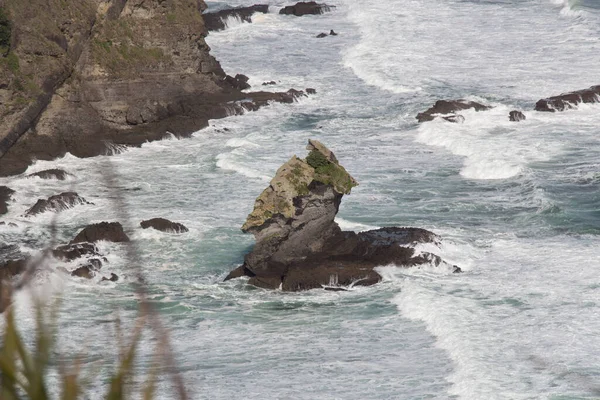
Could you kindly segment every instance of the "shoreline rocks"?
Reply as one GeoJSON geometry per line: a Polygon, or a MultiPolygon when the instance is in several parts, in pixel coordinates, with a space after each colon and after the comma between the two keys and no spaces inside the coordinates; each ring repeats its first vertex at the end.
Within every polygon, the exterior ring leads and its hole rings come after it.
{"type": "Polygon", "coordinates": [[[526,118],[525,114],[520,111],[516,110],[512,110],[514,111],[510,111],[509,116],[509,121],[514,122],[519,122],[525,120],[526,120],[526,118]]]}
{"type": "Polygon", "coordinates": [[[371,285],[380,281],[381,277],[373,268],[386,265],[411,266],[426,264],[440,265],[442,261],[438,256],[428,253],[417,254],[413,248],[416,243],[439,243],[439,237],[433,233],[420,228],[385,228],[359,233],[342,231],[334,220],[343,196],[349,193],[358,183],[339,163],[333,152],[316,140],[310,140],[307,147],[309,153],[305,160],[294,156],[279,169],[269,185],[256,200],[254,208],[241,229],[255,236],[256,244],[252,251],[245,256],[244,264],[231,272],[225,280],[246,276],[250,277],[249,283],[263,288],[276,289],[280,287],[285,291],[295,291],[334,286],[371,285]]]}
{"type": "Polygon", "coordinates": [[[535,108],[536,111],[547,112],[563,111],[574,108],[581,103],[596,103],[600,102],[600,84],[586,89],[570,92],[540,100],[536,103],[535,108]]]}
{"type": "Polygon", "coordinates": [[[8,211],[8,204],[12,197],[12,196],[15,192],[15,191],[5,186],[0,186],[0,215],[6,214],[8,211]]]}
{"type": "Polygon", "coordinates": [[[63,192],[63,193],[49,197],[47,200],[39,199],[36,204],[26,211],[25,216],[34,216],[49,211],[62,211],[77,206],[75,205],[91,204],[81,197],[75,192],[63,192]]]}
{"type": "Polygon", "coordinates": [[[51,179],[62,180],[60,181],[66,180],[66,178],[72,175],[65,171],[60,169],[48,169],[50,170],[45,170],[34,173],[27,175],[27,178],[31,178],[36,177],[47,180],[51,179]]]}
{"type": "Polygon", "coordinates": [[[266,4],[257,4],[247,7],[240,7],[221,10],[214,12],[203,13],[202,16],[204,20],[205,26],[208,31],[218,31],[226,29],[225,20],[230,17],[234,17],[239,19],[243,22],[252,23],[252,15],[255,13],[268,13],[269,6],[266,4]]]}
{"type": "Polygon", "coordinates": [[[119,222],[100,222],[102,223],[92,224],[87,226],[81,231],[75,237],[69,244],[74,244],[83,242],[87,242],[91,243],[102,240],[113,242],[130,242],[129,238],[125,233],[122,226],[119,222]]]}
{"type": "Polygon", "coordinates": [[[458,111],[473,109],[476,111],[484,111],[492,108],[477,102],[460,99],[458,100],[439,100],[431,107],[425,111],[417,115],[416,118],[419,123],[424,122],[431,121],[437,117],[441,117],[450,122],[464,122],[464,117],[454,114],[458,111]]]}
{"type": "Polygon", "coordinates": [[[332,10],[331,9],[335,6],[330,6],[326,4],[319,4],[314,1],[308,2],[299,2],[294,5],[284,7],[284,8],[279,11],[279,14],[288,15],[300,16],[307,15],[319,15],[332,10]]]}
{"type": "Polygon", "coordinates": [[[144,229],[152,228],[163,232],[174,233],[184,233],[189,231],[189,229],[180,223],[173,222],[169,220],[162,218],[154,218],[149,220],[145,220],[140,223],[140,226],[144,229]]]}

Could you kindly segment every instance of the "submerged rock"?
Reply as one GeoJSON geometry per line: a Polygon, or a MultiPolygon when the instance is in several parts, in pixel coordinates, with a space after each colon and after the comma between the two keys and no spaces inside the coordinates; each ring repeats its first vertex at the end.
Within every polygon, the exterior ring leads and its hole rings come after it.
{"type": "Polygon", "coordinates": [[[317,35],[316,38],[323,38],[328,36],[329,35],[325,33],[321,33],[317,35]]]}
{"type": "Polygon", "coordinates": [[[112,242],[130,242],[129,238],[125,233],[122,226],[119,222],[102,222],[100,223],[88,225],[69,243],[71,244],[84,242],[88,242],[92,243],[97,241],[104,240],[112,242]]]}
{"type": "Polygon", "coordinates": [[[92,267],[88,265],[84,265],[79,267],[70,273],[73,276],[79,277],[87,279],[92,279],[95,275],[95,273],[92,267]]]}
{"type": "Polygon", "coordinates": [[[53,256],[56,258],[68,261],[71,261],[83,257],[88,257],[101,256],[97,247],[92,243],[88,243],[84,242],[82,243],[76,243],[64,245],[58,247],[52,251],[53,256]]]}
{"type": "Polygon", "coordinates": [[[270,85],[274,85],[278,84],[274,81],[266,81],[268,82],[263,82],[262,85],[264,86],[270,85]]]}
{"type": "Polygon", "coordinates": [[[153,219],[142,221],[140,224],[143,229],[152,228],[161,231],[165,232],[182,233],[189,231],[187,227],[180,223],[176,223],[163,218],[153,218],[153,219]]]}
{"type": "Polygon", "coordinates": [[[5,186],[0,186],[0,215],[6,214],[8,211],[8,203],[15,192],[15,191],[5,186]]]}
{"type": "Polygon", "coordinates": [[[39,199],[34,206],[33,206],[24,214],[27,216],[33,216],[48,211],[62,211],[81,204],[91,204],[74,192],[65,192],[58,195],[51,196],[47,200],[39,199]]]}
{"type": "Polygon", "coordinates": [[[239,7],[230,9],[226,9],[215,12],[209,12],[202,15],[206,29],[209,31],[215,31],[224,30],[226,27],[224,20],[230,17],[235,17],[244,22],[252,23],[252,15],[257,12],[262,13],[268,13],[268,4],[256,4],[256,5],[245,7],[239,7]]]}
{"type": "Polygon", "coordinates": [[[119,279],[118,275],[111,273],[111,274],[110,278],[102,277],[101,281],[99,282],[109,281],[113,282],[117,282],[119,279]]]}
{"type": "Polygon", "coordinates": [[[307,158],[303,160],[295,156],[280,167],[268,186],[256,200],[254,208],[241,230],[254,234],[256,241],[254,249],[246,255],[244,264],[230,273],[226,280],[249,275],[251,284],[261,287],[274,289],[280,287],[288,292],[324,287],[335,287],[355,285],[371,285],[380,281],[381,277],[373,268],[385,265],[411,266],[423,264],[441,264],[441,259],[433,254],[425,253],[416,254],[413,246],[418,243],[439,243],[439,237],[432,232],[416,228],[385,228],[359,233],[342,231],[334,220],[344,194],[349,194],[358,183],[339,163],[335,155],[320,142],[309,139],[307,158]]]}
{"type": "Polygon", "coordinates": [[[0,264],[0,281],[5,281],[9,280],[15,276],[22,274],[26,270],[27,264],[29,260],[25,258],[21,259],[13,260],[8,260],[0,264]]]}
{"type": "Polygon", "coordinates": [[[580,103],[596,103],[600,102],[600,84],[587,89],[566,93],[540,100],[536,103],[535,108],[536,111],[549,112],[562,111],[574,108],[580,103]]]}
{"type": "Polygon", "coordinates": [[[47,169],[49,170],[45,170],[30,174],[26,177],[30,178],[33,177],[38,177],[42,179],[48,179],[65,180],[68,176],[72,176],[72,175],[65,171],[60,169],[47,169]]]}
{"type": "MultiPolygon", "coordinates": [[[[460,99],[461,100],[439,100],[430,108],[424,112],[420,113],[415,118],[420,122],[432,121],[435,117],[442,116],[449,114],[453,114],[458,111],[470,109],[474,109],[477,111],[483,111],[492,108],[477,102],[464,100],[460,99]]],[[[445,119],[451,122],[459,122],[455,116],[450,116],[443,119],[445,119]]],[[[464,122],[464,117],[462,119],[464,122]]]]}
{"type": "Polygon", "coordinates": [[[310,15],[318,15],[331,10],[335,6],[329,6],[325,4],[319,4],[313,1],[309,2],[299,2],[291,6],[287,6],[280,10],[279,14],[301,16],[309,14],[310,15]]]}
{"type": "Polygon", "coordinates": [[[518,122],[524,120],[526,120],[526,116],[520,111],[514,110],[509,112],[509,121],[514,122],[518,122]]]}

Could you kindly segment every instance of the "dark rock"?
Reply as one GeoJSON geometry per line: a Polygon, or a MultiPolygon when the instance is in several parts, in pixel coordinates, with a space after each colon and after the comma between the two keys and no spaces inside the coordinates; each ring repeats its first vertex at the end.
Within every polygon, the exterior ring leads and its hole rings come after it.
{"type": "Polygon", "coordinates": [[[74,192],[66,192],[50,197],[47,200],[39,199],[36,204],[25,213],[26,216],[33,216],[48,211],[60,211],[68,209],[81,204],[91,204],[74,192]]]}
{"type": "Polygon", "coordinates": [[[452,272],[455,273],[461,273],[463,272],[461,268],[455,265],[454,264],[452,272]]]}
{"type": "Polygon", "coordinates": [[[7,281],[18,275],[22,274],[26,270],[27,264],[29,260],[24,258],[24,259],[13,260],[9,260],[4,262],[0,265],[0,281],[7,281]]]}
{"type": "Polygon", "coordinates": [[[329,35],[333,36],[337,36],[338,35],[334,30],[330,30],[330,31],[329,35]]]}
{"type": "Polygon", "coordinates": [[[69,243],[71,244],[85,242],[94,242],[102,240],[113,242],[129,242],[130,240],[128,236],[124,233],[122,225],[118,222],[100,222],[102,223],[93,224],[86,227],[69,243]]]}
{"type": "MultiPolygon", "coordinates": [[[[491,107],[472,101],[462,100],[438,100],[433,106],[424,112],[420,113],[416,116],[418,122],[432,121],[436,117],[441,115],[452,114],[458,111],[470,109],[474,109],[477,111],[482,111],[490,109],[491,107]]],[[[450,121],[454,123],[458,121],[450,121]]]]}
{"type": "Polygon", "coordinates": [[[261,5],[257,4],[252,6],[221,10],[216,12],[203,13],[203,17],[206,29],[209,31],[218,31],[226,28],[224,21],[229,17],[235,17],[244,22],[252,23],[252,15],[257,12],[264,13],[268,13],[268,5],[261,5]]]}
{"type": "Polygon", "coordinates": [[[42,179],[50,179],[65,180],[68,176],[72,175],[63,170],[59,169],[50,169],[48,170],[40,171],[29,175],[26,177],[38,177],[42,179]]]}
{"type": "Polygon", "coordinates": [[[576,107],[580,103],[595,103],[600,102],[600,84],[587,89],[566,93],[540,100],[536,103],[535,108],[536,111],[549,112],[562,111],[576,107]]]}
{"type": "Polygon", "coordinates": [[[454,114],[456,115],[452,115],[443,117],[441,117],[445,120],[449,122],[456,123],[464,123],[465,119],[464,116],[458,114],[454,114]]]}
{"type": "Polygon", "coordinates": [[[71,261],[78,258],[85,257],[90,257],[101,256],[97,247],[92,243],[88,243],[84,242],[82,243],[76,243],[60,246],[53,250],[52,253],[54,257],[62,260],[71,261]]]}
{"type": "Polygon", "coordinates": [[[92,267],[88,265],[84,265],[84,266],[79,267],[70,273],[73,276],[79,277],[87,279],[92,279],[95,275],[95,273],[92,267]]]}
{"type": "Polygon", "coordinates": [[[4,221],[0,221],[0,226],[6,226],[6,225],[10,227],[18,227],[18,225],[16,223],[10,222],[8,224],[4,221]]]}
{"type": "Polygon", "coordinates": [[[253,277],[256,275],[255,274],[243,265],[242,265],[237,268],[231,271],[224,280],[225,281],[238,278],[241,277],[253,277]]]}
{"type": "Polygon", "coordinates": [[[336,6],[329,6],[325,4],[319,4],[313,1],[309,2],[299,2],[292,6],[287,6],[280,10],[279,14],[301,16],[309,14],[310,15],[318,15],[331,10],[333,8],[336,6]]]}
{"type": "Polygon", "coordinates": [[[310,95],[315,94],[317,93],[316,89],[312,88],[306,88],[306,94],[310,95]]]}
{"type": "Polygon", "coordinates": [[[153,228],[157,230],[165,232],[182,233],[189,231],[187,227],[180,223],[176,223],[163,218],[152,218],[154,219],[146,220],[141,222],[141,227],[145,229],[149,228],[153,228]]]}
{"type": "Polygon", "coordinates": [[[329,35],[325,33],[321,33],[317,35],[316,38],[323,38],[328,36],[329,35]]]}
{"type": "Polygon", "coordinates": [[[6,214],[8,211],[8,203],[15,192],[15,191],[5,186],[0,186],[0,215],[6,214]]]}
{"type": "Polygon", "coordinates": [[[526,116],[520,111],[514,110],[515,111],[510,111],[509,116],[509,120],[512,122],[518,122],[524,120],[526,120],[526,116]]]}
{"type": "Polygon", "coordinates": [[[306,290],[315,288],[360,285],[372,285],[380,281],[381,277],[373,268],[386,265],[415,266],[426,264],[438,265],[442,262],[439,257],[429,253],[415,254],[414,246],[419,243],[439,244],[439,237],[433,233],[423,229],[390,227],[358,233],[342,231],[334,220],[344,194],[348,194],[357,183],[338,162],[334,154],[318,141],[309,140],[309,154],[305,161],[294,156],[280,168],[267,189],[257,198],[253,212],[248,217],[241,230],[254,234],[257,244],[246,257],[243,265],[230,273],[226,279],[242,276],[252,276],[248,283],[265,288],[281,288],[286,291],[306,290]]]}
{"type": "Polygon", "coordinates": [[[241,90],[247,89],[251,87],[247,82],[248,82],[249,78],[246,76],[242,74],[237,74],[234,78],[229,75],[226,76],[225,81],[229,83],[233,88],[241,90]]]}
{"type": "Polygon", "coordinates": [[[111,274],[110,278],[103,277],[101,280],[101,282],[107,281],[116,282],[120,279],[119,278],[117,274],[111,273],[111,274]]]}
{"type": "Polygon", "coordinates": [[[341,287],[332,287],[326,286],[322,288],[327,291],[339,292],[344,291],[348,291],[348,289],[341,287]]]}
{"type": "Polygon", "coordinates": [[[270,81],[266,82],[263,82],[262,85],[264,86],[270,85],[274,85],[278,84],[274,81],[270,81]]]}

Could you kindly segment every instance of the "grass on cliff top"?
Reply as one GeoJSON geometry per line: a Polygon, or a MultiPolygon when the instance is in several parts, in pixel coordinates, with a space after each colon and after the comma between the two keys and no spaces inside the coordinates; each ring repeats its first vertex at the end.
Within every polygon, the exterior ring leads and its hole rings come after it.
{"type": "Polygon", "coordinates": [[[312,150],[306,158],[306,162],[315,169],[315,175],[314,180],[334,187],[337,192],[345,194],[349,194],[351,190],[356,184],[352,178],[344,168],[337,164],[331,162],[320,152],[316,150],[312,150]]]}

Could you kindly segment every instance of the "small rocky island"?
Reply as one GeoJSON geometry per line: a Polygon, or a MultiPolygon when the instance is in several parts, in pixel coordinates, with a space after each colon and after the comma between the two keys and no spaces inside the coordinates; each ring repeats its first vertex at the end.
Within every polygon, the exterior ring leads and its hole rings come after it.
{"type": "Polygon", "coordinates": [[[305,160],[294,156],[280,167],[268,186],[256,200],[254,208],[241,229],[245,232],[255,234],[256,244],[252,251],[245,256],[244,264],[231,272],[225,280],[246,276],[250,277],[249,283],[264,288],[296,291],[320,288],[334,290],[356,285],[368,286],[379,282],[382,278],[374,269],[379,266],[392,265],[406,267],[428,264],[438,265],[443,262],[438,256],[430,253],[417,252],[413,247],[419,243],[439,243],[440,238],[435,234],[424,229],[390,227],[358,233],[341,230],[334,220],[343,197],[359,184],[339,163],[332,151],[316,140],[309,140],[307,148],[309,153],[305,160]]]}

